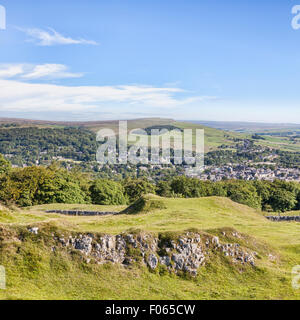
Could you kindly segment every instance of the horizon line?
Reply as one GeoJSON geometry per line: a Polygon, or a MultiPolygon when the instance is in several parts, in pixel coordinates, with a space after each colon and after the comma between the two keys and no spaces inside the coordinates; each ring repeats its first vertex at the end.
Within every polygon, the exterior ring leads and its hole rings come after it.
{"type": "Polygon", "coordinates": [[[63,123],[86,123],[107,122],[126,121],[149,120],[154,120],[154,119],[185,122],[199,122],[199,124],[204,123],[220,123],[249,124],[282,125],[300,125],[300,123],[284,122],[278,122],[256,121],[234,120],[193,120],[179,119],[167,118],[156,116],[158,117],[147,117],[123,119],[117,119],[95,120],[46,120],[33,118],[15,117],[0,117],[0,122],[16,121],[17,122],[21,121],[30,122],[28,121],[37,122],[53,122],[58,123],[56,122],[63,123]]]}

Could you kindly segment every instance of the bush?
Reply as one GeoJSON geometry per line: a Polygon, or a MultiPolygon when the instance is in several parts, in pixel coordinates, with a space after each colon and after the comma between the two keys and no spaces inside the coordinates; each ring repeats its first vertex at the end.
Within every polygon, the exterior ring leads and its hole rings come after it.
{"type": "Polygon", "coordinates": [[[108,180],[103,179],[98,179],[93,182],[90,188],[90,193],[92,201],[93,204],[106,205],[123,205],[127,203],[127,200],[124,194],[124,189],[122,185],[120,183],[108,180]]]}
{"type": "Polygon", "coordinates": [[[153,184],[146,180],[142,179],[128,179],[124,181],[124,185],[125,193],[131,203],[137,200],[142,196],[148,194],[155,194],[156,192],[156,188],[153,184]]]}

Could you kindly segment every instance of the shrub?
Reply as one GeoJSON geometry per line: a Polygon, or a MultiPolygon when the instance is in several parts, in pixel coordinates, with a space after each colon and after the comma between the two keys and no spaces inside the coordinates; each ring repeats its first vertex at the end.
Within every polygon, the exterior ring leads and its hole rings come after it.
{"type": "Polygon", "coordinates": [[[123,205],[127,203],[127,200],[124,194],[124,189],[122,185],[120,183],[108,180],[103,179],[98,179],[93,182],[90,188],[90,193],[92,201],[93,204],[106,205],[123,205]]]}
{"type": "Polygon", "coordinates": [[[137,200],[142,196],[148,194],[155,194],[156,192],[156,188],[153,184],[148,181],[144,179],[128,179],[124,181],[124,185],[125,193],[131,203],[137,200]]]}

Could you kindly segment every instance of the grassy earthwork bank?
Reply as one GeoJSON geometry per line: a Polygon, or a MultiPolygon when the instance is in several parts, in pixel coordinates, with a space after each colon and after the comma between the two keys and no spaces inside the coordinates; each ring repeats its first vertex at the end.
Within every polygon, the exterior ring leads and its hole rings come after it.
{"type": "Polygon", "coordinates": [[[292,288],[292,268],[300,263],[300,224],[295,222],[279,223],[268,221],[260,212],[246,206],[235,203],[226,198],[217,197],[190,199],[167,199],[149,195],[144,197],[142,202],[126,210],[124,214],[101,217],[82,217],[45,213],[45,210],[95,210],[123,212],[126,207],[122,206],[48,205],[33,207],[22,210],[1,208],[0,215],[0,264],[6,268],[7,280],[7,290],[0,290],[0,299],[300,299],[300,291],[292,288]],[[89,264],[82,260],[78,253],[70,254],[63,250],[53,252],[47,239],[54,233],[63,234],[67,232],[116,235],[121,233],[146,232],[156,235],[175,233],[179,235],[191,229],[216,235],[224,242],[229,241],[222,235],[233,229],[245,236],[245,245],[259,253],[254,267],[250,266],[240,267],[233,264],[226,258],[217,255],[210,259],[205,266],[200,268],[197,278],[150,270],[144,265],[133,265],[129,267],[110,263],[102,265],[89,264]],[[38,227],[41,233],[38,237],[27,232],[29,227],[38,227]]]}

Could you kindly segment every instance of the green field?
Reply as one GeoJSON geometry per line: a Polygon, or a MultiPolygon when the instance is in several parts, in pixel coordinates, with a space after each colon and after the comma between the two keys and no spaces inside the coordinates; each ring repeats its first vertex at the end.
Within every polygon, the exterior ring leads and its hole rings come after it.
{"type": "Polygon", "coordinates": [[[260,140],[258,144],[276,149],[283,151],[294,152],[299,152],[300,150],[300,140],[296,139],[295,141],[290,141],[289,137],[271,136],[266,135],[264,136],[265,140],[260,140]]]}
{"type": "MultiPolygon", "coordinates": [[[[287,223],[279,223],[268,221],[261,213],[250,208],[233,202],[228,199],[215,197],[195,199],[166,199],[148,195],[146,199],[145,206],[133,214],[101,217],[73,217],[44,213],[49,209],[71,209],[80,208],[88,210],[94,209],[106,211],[109,207],[89,207],[69,205],[45,205],[22,210],[9,211],[3,207],[0,213],[0,265],[6,266],[7,276],[7,290],[0,290],[0,299],[300,299],[300,291],[291,287],[291,271],[293,267],[300,264],[300,224],[295,222],[287,223]],[[129,268],[112,264],[99,265],[84,263],[79,254],[71,255],[62,249],[53,253],[48,242],[52,233],[65,234],[69,232],[100,234],[118,234],[138,230],[156,235],[174,232],[181,234],[190,228],[220,236],[220,241],[229,241],[221,232],[235,229],[244,236],[242,244],[259,253],[255,267],[247,266],[242,268],[231,264],[227,258],[214,255],[204,267],[200,267],[198,277],[192,278],[170,274],[161,274],[155,271],[150,271],[145,265],[134,265],[129,268]],[[40,227],[41,236],[34,236],[27,231],[29,227],[40,227]]],[[[112,207],[111,211],[121,211],[125,207],[112,207]]]]}

